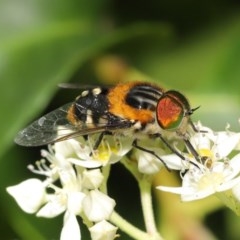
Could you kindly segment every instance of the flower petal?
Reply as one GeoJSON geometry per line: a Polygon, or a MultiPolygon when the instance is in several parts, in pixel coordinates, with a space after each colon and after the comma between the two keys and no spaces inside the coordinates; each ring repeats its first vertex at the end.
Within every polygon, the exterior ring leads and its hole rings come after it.
{"type": "Polygon", "coordinates": [[[68,158],[67,160],[71,163],[75,165],[87,168],[97,168],[102,166],[103,164],[99,161],[93,160],[88,157],[88,160],[87,158],[84,160],[83,160],[76,158],[68,158]]]}
{"type": "MultiPolygon", "coordinates": [[[[160,190],[172,193],[179,194],[183,194],[185,190],[187,193],[188,191],[182,187],[174,187],[160,186],[155,187],[159,190],[160,190]]],[[[189,193],[191,192],[190,190],[189,193]]]]}
{"type": "Polygon", "coordinates": [[[152,174],[156,173],[160,170],[163,165],[162,162],[151,154],[143,151],[137,150],[135,154],[138,161],[138,170],[142,173],[148,174],[152,174]]]}
{"type": "Polygon", "coordinates": [[[96,222],[101,221],[105,219],[108,219],[112,213],[113,210],[115,206],[115,201],[111,198],[98,190],[93,190],[89,192],[89,193],[85,198],[83,201],[83,211],[90,221],[96,222]]]}
{"type": "Polygon", "coordinates": [[[60,240],[81,240],[81,236],[80,227],[77,221],[76,216],[72,213],[68,211],[67,211],[64,216],[64,224],[62,229],[61,234],[60,240]]]}
{"type": "Polygon", "coordinates": [[[101,184],[104,178],[104,177],[101,172],[99,168],[98,169],[86,170],[83,171],[83,175],[82,184],[83,187],[89,189],[94,189],[98,188],[101,184]]]}
{"type": "MultiPolygon", "coordinates": [[[[209,188],[205,189],[201,191],[193,191],[190,193],[189,194],[184,192],[181,196],[181,200],[184,201],[192,201],[201,199],[209,196],[213,194],[214,192],[212,188],[209,188]]],[[[193,190],[192,188],[191,190],[193,190]]]]}
{"type": "Polygon", "coordinates": [[[191,143],[195,150],[196,149],[210,149],[211,147],[211,142],[209,138],[209,135],[212,134],[212,130],[211,132],[208,128],[206,131],[208,132],[204,133],[199,132],[193,135],[190,140],[191,143]]]}
{"type": "Polygon", "coordinates": [[[45,188],[43,182],[38,179],[33,178],[22,182],[20,184],[13,186],[7,188],[7,192],[15,199],[18,204],[22,209],[24,211],[28,213],[35,213],[45,201],[46,191],[45,193],[45,188]]]}
{"type": "Polygon", "coordinates": [[[47,204],[46,204],[37,212],[37,216],[39,217],[52,218],[57,216],[62,213],[66,210],[66,196],[63,194],[59,194],[57,195],[53,195],[51,196],[49,195],[51,199],[49,200],[47,204]]]}
{"type": "Polygon", "coordinates": [[[93,226],[89,228],[90,233],[91,235],[91,239],[94,240],[112,240],[116,238],[116,235],[117,227],[116,227],[108,222],[104,220],[100,222],[99,222],[93,226]]]}
{"type": "Polygon", "coordinates": [[[238,143],[240,139],[240,134],[234,134],[226,133],[221,135],[221,142],[218,138],[217,140],[217,144],[216,142],[212,149],[213,152],[217,153],[217,156],[215,156],[219,159],[222,159],[229,155],[230,152],[234,150],[234,149],[238,143]]]}
{"type": "Polygon", "coordinates": [[[67,208],[68,210],[76,215],[79,215],[81,213],[82,209],[82,202],[84,198],[86,195],[84,193],[80,192],[72,192],[68,194],[67,208]]]}
{"type": "Polygon", "coordinates": [[[169,155],[165,155],[161,156],[161,157],[165,163],[166,163],[169,168],[170,169],[177,170],[181,170],[188,166],[189,164],[190,166],[190,162],[186,160],[187,161],[183,160],[175,154],[167,154],[169,155]]]}
{"type": "Polygon", "coordinates": [[[62,155],[62,156],[66,158],[71,156],[74,155],[75,155],[75,145],[80,144],[74,139],[68,139],[70,140],[56,142],[54,145],[55,152],[62,155]]]}
{"type": "Polygon", "coordinates": [[[228,162],[230,166],[229,166],[232,173],[233,177],[237,176],[240,172],[240,153],[239,153],[236,155],[228,162]]]}
{"type": "Polygon", "coordinates": [[[232,192],[236,199],[240,202],[240,183],[236,184],[232,189],[232,192]]]}
{"type": "Polygon", "coordinates": [[[233,188],[240,183],[240,176],[238,177],[233,179],[226,182],[225,182],[219,186],[216,192],[220,192],[228,190],[233,188]]]}

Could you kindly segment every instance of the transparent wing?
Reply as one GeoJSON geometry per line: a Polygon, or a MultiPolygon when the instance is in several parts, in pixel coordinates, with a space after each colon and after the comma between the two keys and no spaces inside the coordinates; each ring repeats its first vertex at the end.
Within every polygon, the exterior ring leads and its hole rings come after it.
{"type": "Polygon", "coordinates": [[[18,133],[15,139],[15,142],[20,145],[27,146],[38,146],[50,143],[55,141],[59,138],[59,134],[62,135],[66,135],[70,133],[70,132],[74,130],[74,126],[70,124],[66,117],[67,115],[67,111],[71,105],[71,103],[69,103],[55,110],[54,111],[47,114],[34,122],[18,133]],[[63,129],[59,131],[59,129],[63,129]]]}
{"type": "Polygon", "coordinates": [[[39,119],[35,121],[27,127],[18,133],[15,139],[16,143],[23,146],[39,146],[61,141],[83,135],[97,133],[105,131],[109,131],[128,127],[130,121],[117,121],[110,124],[99,124],[96,126],[91,125],[93,124],[83,123],[81,125],[81,122],[76,126],[70,123],[67,118],[67,114],[68,110],[73,103],[69,103],[45,115],[39,119]]]}
{"type": "MultiPolygon", "coordinates": [[[[74,89],[89,90],[96,88],[100,87],[98,86],[100,85],[92,85],[91,85],[74,83],[70,83],[66,82],[67,83],[59,83],[58,86],[59,88],[68,89],[74,89]]],[[[105,86],[100,86],[101,87],[101,89],[106,88],[106,89],[110,87],[112,87],[112,85],[103,85],[105,86]]]]}

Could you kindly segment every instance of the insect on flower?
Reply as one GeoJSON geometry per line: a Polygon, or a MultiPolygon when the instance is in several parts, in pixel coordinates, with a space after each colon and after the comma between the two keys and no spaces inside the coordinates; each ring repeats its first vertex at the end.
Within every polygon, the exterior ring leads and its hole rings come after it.
{"type": "Polygon", "coordinates": [[[169,148],[183,159],[185,158],[173,148],[163,136],[165,132],[174,134],[178,138],[182,138],[197,159],[198,155],[190,143],[187,136],[188,127],[191,126],[194,131],[197,131],[192,122],[190,116],[197,108],[191,109],[189,102],[184,95],[177,91],[173,90],[165,91],[158,86],[147,82],[130,82],[128,83],[122,83],[112,87],[93,87],[83,91],[73,102],[65,105],[47,114],[34,122],[26,128],[19,132],[15,139],[16,144],[27,146],[38,146],[52,143],[72,138],[98,133],[100,133],[99,137],[95,144],[94,148],[97,149],[105,134],[117,134],[133,137],[133,146],[141,150],[151,153],[166,165],[162,159],[153,152],[138,145],[138,140],[144,137],[160,138],[169,148]]]}

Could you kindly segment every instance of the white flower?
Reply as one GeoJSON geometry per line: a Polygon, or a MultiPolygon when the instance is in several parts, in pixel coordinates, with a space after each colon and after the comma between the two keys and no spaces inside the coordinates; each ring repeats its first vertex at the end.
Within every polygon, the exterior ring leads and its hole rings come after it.
{"type": "Polygon", "coordinates": [[[90,233],[91,235],[91,239],[94,240],[112,240],[116,238],[116,234],[117,228],[108,222],[104,220],[102,221],[97,223],[93,226],[89,228],[90,233]]]}
{"type": "Polygon", "coordinates": [[[37,214],[37,216],[46,217],[55,217],[63,212],[68,209],[76,215],[81,212],[81,202],[85,195],[85,194],[81,192],[81,185],[74,169],[72,165],[63,158],[65,157],[58,152],[51,156],[46,155],[51,161],[53,172],[56,172],[58,176],[62,186],[62,188],[56,186],[52,184],[48,186],[54,190],[54,194],[48,194],[48,201],[45,206],[44,205],[37,214]]]}
{"type": "Polygon", "coordinates": [[[226,129],[226,131],[217,132],[213,132],[210,128],[202,127],[200,124],[198,128],[206,132],[199,132],[195,134],[191,137],[190,141],[192,145],[201,156],[203,156],[207,155],[211,161],[217,161],[223,159],[229,155],[233,150],[237,148],[237,146],[240,141],[240,133],[231,132],[226,129]]]}
{"type": "Polygon", "coordinates": [[[206,166],[199,169],[194,167],[190,170],[184,175],[182,183],[182,187],[166,187],[162,186],[156,187],[160,190],[166,191],[178,194],[181,194],[181,199],[184,201],[190,201],[199,199],[204,198],[212,194],[219,192],[225,191],[232,188],[237,184],[240,183],[240,178],[239,174],[240,168],[240,153],[227,163],[221,162],[215,163],[210,169],[206,166]]]}
{"type": "MultiPolygon", "coordinates": [[[[37,169],[32,166],[29,167],[32,172],[45,176],[46,178],[43,182],[37,179],[29,179],[15,186],[7,188],[7,191],[12,195],[23,210],[29,213],[35,213],[39,217],[52,218],[64,213],[64,222],[61,234],[61,240],[70,239],[80,239],[81,235],[79,225],[77,221],[77,216],[83,217],[88,222],[96,222],[103,221],[109,218],[115,206],[115,201],[111,198],[98,190],[103,182],[104,177],[100,169],[87,169],[81,166],[75,166],[69,161],[69,158],[78,158],[78,154],[82,155],[85,154],[90,158],[91,158],[90,152],[78,152],[83,146],[75,140],[71,140],[60,143],[56,143],[54,147],[49,146],[49,151],[42,150],[42,155],[45,159],[36,162],[37,169]],[[46,164],[46,160],[48,160],[51,165],[46,164]],[[45,191],[47,187],[50,191],[45,191]],[[56,181],[61,184],[55,184],[56,181]]],[[[83,158],[78,161],[85,161],[83,158]]],[[[121,153],[120,149],[122,145],[118,145],[121,153]]]]}
{"type": "Polygon", "coordinates": [[[48,202],[37,212],[37,216],[39,217],[52,218],[57,216],[67,210],[76,215],[80,214],[82,210],[82,201],[85,196],[85,194],[81,192],[69,192],[62,190],[60,190],[54,194],[48,195],[48,202]]]}
{"type": "Polygon", "coordinates": [[[99,188],[103,181],[104,177],[101,172],[99,168],[98,169],[86,170],[83,171],[82,176],[83,176],[82,181],[82,185],[84,188],[91,189],[95,189],[99,188]]]}
{"type": "Polygon", "coordinates": [[[112,213],[116,203],[115,202],[113,199],[103,193],[98,190],[91,190],[88,195],[84,198],[83,203],[83,210],[85,214],[90,221],[96,222],[108,219],[112,213]]]}
{"type": "MultiPolygon", "coordinates": [[[[118,161],[132,149],[132,139],[130,138],[111,136],[108,135],[103,138],[100,144],[95,151],[94,146],[98,140],[99,135],[94,135],[92,136],[88,136],[88,140],[81,138],[77,140],[73,139],[67,140],[72,146],[71,147],[74,151],[75,157],[73,156],[67,157],[67,160],[73,164],[87,168],[95,168],[115,163],[118,161]]],[[[55,145],[62,144],[61,143],[55,143],[55,145]]]]}
{"type": "Polygon", "coordinates": [[[232,159],[229,160],[228,156],[236,147],[240,139],[240,134],[228,131],[215,133],[205,127],[206,133],[201,132],[197,133],[191,138],[191,142],[194,148],[201,158],[198,163],[191,155],[190,157],[191,161],[195,162],[196,166],[190,163],[188,172],[183,176],[182,187],[170,187],[162,186],[156,187],[160,190],[166,191],[178,194],[181,194],[181,199],[184,201],[190,201],[203,198],[213,194],[231,189],[239,183],[240,183],[240,154],[235,155],[232,159]]]}
{"type": "Polygon", "coordinates": [[[13,197],[14,197],[19,206],[23,209],[22,210],[28,213],[35,213],[46,200],[46,195],[44,183],[38,179],[33,178],[24,181],[17,185],[13,186],[7,188],[7,192],[13,197]]]}

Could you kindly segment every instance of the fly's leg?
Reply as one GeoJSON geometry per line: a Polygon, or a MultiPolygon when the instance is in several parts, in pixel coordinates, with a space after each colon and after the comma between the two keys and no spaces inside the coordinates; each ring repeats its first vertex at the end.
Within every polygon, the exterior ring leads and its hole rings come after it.
{"type": "Polygon", "coordinates": [[[167,165],[163,159],[157,155],[154,151],[150,150],[138,145],[137,140],[138,139],[135,139],[132,144],[132,146],[142,151],[144,151],[151,154],[161,161],[168,171],[170,171],[169,167],[167,165]]]}
{"type": "MultiPolygon", "coordinates": [[[[168,143],[169,142],[165,140],[161,134],[156,134],[153,136],[158,137],[159,137],[164,144],[175,154],[183,160],[186,161],[188,161],[185,157],[175,149],[168,143]]],[[[183,140],[188,148],[189,148],[190,151],[193,155],[196,160],[199,161],[200,157],[199,155],[196,151],[192,145],[189,140],[183,137],[183,140]]],[[[198,165],[195,163],[191,161],[189,161],[192,164],[198,168],[198,165]]]]}
{"type": "MultiPolygon", "coordinates": [[[[93,147],[93,151],[97,150],[101,143],[105,135],[112,135],[112,133],[107,131],[103,132],[101,132],[95,143],[93,147]]],[[[93,154],[93,152],[91,152],[90,155],[91,157],[93,154]]]]}

